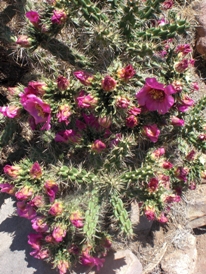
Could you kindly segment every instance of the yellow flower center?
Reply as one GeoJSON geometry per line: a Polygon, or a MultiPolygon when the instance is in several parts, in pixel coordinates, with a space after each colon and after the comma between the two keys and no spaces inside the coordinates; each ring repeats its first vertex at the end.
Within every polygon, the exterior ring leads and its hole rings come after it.
{"type": "Polygon", "coordinates": [[[153,100],[163,101],[162,100],[164,99],[165,95],[164,91],[155,89],[151,89],[150,91],[149,89],[149,94],[153,100]]]}

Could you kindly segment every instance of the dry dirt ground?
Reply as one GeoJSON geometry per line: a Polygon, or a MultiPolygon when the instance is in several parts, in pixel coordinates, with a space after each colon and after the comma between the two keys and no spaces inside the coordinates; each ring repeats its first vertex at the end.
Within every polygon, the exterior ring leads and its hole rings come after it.
{"type": "MultiPolygon", "coordinates": [[[[206,227],[197,228],[193,230],[189,230],[185,228],[186,221],[185,218],[185,212],[187,204],[184,200],[181,203],[175,206],[171,213],[170,223],[163,225],[155,222],[151,223],[142,217],[140,218],[141,222],[137,227],[137,237],[131,243],[116,243],[114,248],[121,248],[127,246],[139,259],[143,266],[143,274],[164,274],[161,268],[161,261],[163,257],[166,254],[176,248],[181,248],[182,237],[184,233],[191,233],[196,236],[197,244],[197,248],[198,256],[196,269],[194,274],[206,274],[206,261],[205,257],[206,249],[206,227]]],[[[23,62],[20,63],[15,60],[11,54],[12,50],[6,42],[0,35],[0,105],[4,105],[6,101],[5,95],[7,87],[12,86],[25,81],[24,75],[27,75],[30,69],[28,64],[23,62]]],[[[0,0],[0,33],[2,24],[3,24],[12,29],[17,33],[21,25],[18,20],[21,18],[21,10],[15,10],[8,4],[14,1],[4,1],[0,0]],[[10,15],[8,17],[8,10],[10,15]]],[[[203,95],[205,92],[206,63],[200,56],[195,55],[197,67],[195,72],[194,70],[194,77],[200,85],[201,89],[201,93],[197,95],[198,97],[203,95]]],[[[192,195],[204,195],[199,185],[198,190],[185,194],[185,199],[191,199],[192,195]]],[[[188,9],[185,13],[189,14],[188,9]]]]}

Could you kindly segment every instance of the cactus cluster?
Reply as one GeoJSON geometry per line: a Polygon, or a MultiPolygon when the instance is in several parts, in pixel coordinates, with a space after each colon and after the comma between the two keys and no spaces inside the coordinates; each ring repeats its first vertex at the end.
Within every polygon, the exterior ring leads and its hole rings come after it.
{"type": "Polygon", "coordinates": [[[26,56],[33,66],[35,78],[29,80],[26,84],[8,88],[7,97],[8,105],[0,107],[2,132],[0,136],[0,142],[2,149],[7,145],[23,148],[14,161],[15,151],[9,154],[4,164],[0,187],[2,192],[6,192],[17,197],[17,214],[31,220],[32,227],[36,232],[29,235],[28,242],[34,250],[30,253],[36,258],[48,260],[63,274],[79,262],[83,265],[101,267],[112,241],[119,234],[126,239],[133,237],[133,226],[130,218],[131,204],[134,200],[138,202],[142,213],[146,215],[148,219],[166,223],[169,219],[171,203],[181,201],[181,193],[189,188],[194,189],[197,183],[206,178],[204,151],[205,153],[206,128],[202,114],[205,108],[205,97],[196,103],[192,98],[199,88],[197,83],[191,80],[191,75],[195,61],[192,57],[192,45],[182,42],[189,29],[189,23],[173,10],[173,0],[138,1],[134,0],[48,0],[43,3],[28,1],[25,7],[25,24],[13,47],[26,56]]]}

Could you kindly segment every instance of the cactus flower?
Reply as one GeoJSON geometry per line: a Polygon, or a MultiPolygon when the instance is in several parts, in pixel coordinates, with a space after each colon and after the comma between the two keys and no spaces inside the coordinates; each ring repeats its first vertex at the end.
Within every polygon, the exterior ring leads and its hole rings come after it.
{"type": "Polygon", "coordinates": [[[0,186],[0,190],[1,188],[0,192],[10,194],[10,195],[14,195],[15,191],[15,186],[11,184],[7,183],[1,183],[0,186]]]}
{"type": "Polygon", "coordinates": [[[73,225],[78,228],[80,228],[84,226],[83,221],[83,219],[80,213],[81,212],[76,211],[78,212],[73,212],[70,217],[70,220],[73,225]]]}
{"type": "Polygon", "coordinates": [[[131,103],[129,99],[124,97],[121,97],[117,99],[115,104],[117,104],[115,105],[119,108],[125,109],[129,107],[130,103],[131,103]]]}
{"type": "Polygon", "coordinates": [[[58,187],[57,183],[51,180],[49,180],[45,182],[44,187],[48,196],[50,197],[50,202],[53,202],[56,196],[56,194],[58,191],[58,187]]]}
{"type": "Polygon", "coordinates": [[[108,75],[102,80],[101,85],[102,89],[105,91],[113,91],[115,88],[117,84],[117,82],[110,76],[108,75]]]}
{"type": "Polygon", "coordinates": [[[175,171],[175,177],[182,181],[186,182],[187,181],[187,177],[189,172],[189,169],[185,167],[185,168],[181,166],[179,167],[177,167],[175,171]]]}
{"type": "Polygon", "coordinates": [[[57,86],[59,90],[63,91],[67,89],[69,87],[70,83],[68,79],[67,78],[63,76],[59,76],[57,79],[57,86]]]}
{"type": "Polygon", "coordinates": [[[176,51],[178,53],[183,53],[181,54],[186,55],[192,51],[191,46],[188,44],[181,44],[177,46],[176,51]]]}
{"type": "Polygon", "coordinates": [[[97,267],[97,271],[99,271],[102,266],[103,268],[103,264],[105,260],[101,258],[95,257],[90,256],[88,253],[89,252],[84,252],[80,259],[81,264],[87,266],[95,266],[97,267]]]}
{"type": "Polygon", "coordinates": [[[0,113],[2,113],[5,117],[14,118],[19,114],[20,108],[15,106],[2,106],[4,107],[0,107],[0,113]]]}
{"type": "Polygon", "coordinates": [[[66,231],[63,227],[59,226],[56,226],[53,231],[52,234],[52,235],[56,242],[61,242],[66,235],[66,231]]]}
{"type": "Polygon", "coordinates": [[[38,25],[40,22],[40,17],[38,13],[39,12],[33,11],[32,10],[27,12],[26,12],[25,16],[26,14],[26,16],[29,20],[34,26],[38,26],[38,25]]]}
{"type": "Polygon", "coordinates": [[[62,142],[66,143],[69,142],[75,144],[80,142],[81,138],[80,134],[78,134],[75,130],[71,129],[67,130],[61,131],[57,133],[56,133],[55,137],[55,141],[58,142],[62,142]]]}
{"type": "Polygon", "coordinates": [[[57,202],[54,202],[50,208],[48,213],[54,216],[61,215],[63,211],[63,206],[62,202],[61,202],[55,201],[57,202]]]}
{"type": "Polygon", "coordinates": [[[129,128],[133,128],[138,125],[139,122],[137,117],[133,115],[131,115],[127,117],[126,120],[126,126],[129,128]]]}
{"type": "Polygon", "coordinates": [[[197,82],[193,82],[192,84],[191,82],[191,89],[194,91],[198,91],[199,89],[199,84],[197,82]]]}
{"type": "Polygon", "coordinates": [[[32,248],[36,250],[40,250],[41,246],[41,241],[43,238],[42,234],[39,233],[39,234],[30,233],[28,236],[28,244],[31,245],[32,248]]]}
{"type": "Polygon", "coordinates": [[[149,182],[148,183],[147,188],[149,193],[153,193],[157,191],[159,183],[157,179],[155,178],[151,178],[149,182]]]}
{"type": "Polygon", "coordinates": [[[179,103],[178,101],[177,108],[180,112],[185,112],[187,111],[189,107],[194,105],[194,100],[193,100],[186,95],[185,94],[179,103]]]}
{"type": "Polygon", "coordinates": [[[179,62],[176,62],[174,66],[175,70],[179,73],[182,73],[186,71],[189,66],[189,64],[190,64],[188,59],[184,59],[179,62]]]}
{"type": "Polygon", "coordinates": [[[28,203],[32,206],[34,206],[38,208],[43,207],[45,204],[44,197],[41,195],[38,195],[34,196],[34,198],[28,203]]]}
{"type": "Polygon", "coordinates": [[[51,18],[51,22],[54,24],[60,25],[64,23],[67,17],[66,13],[62,10],[55,10],[54,9],[53,14],[51,18]]]}
{"type": "Polygon", "coordinates": [[[81,71],[75,71],[73,74],[82,84],[86,86],[91,85],[92,81],[94,77],[90,74],[87,72],[83,71],[79,70],[81,71]]]}
{"type": "Polygon", "coordinates": [[[98,100],[95,98],[90,94],[86,94],[85,91],[82,90],[76,100],[77,100],[77,104],[79,108],[92,108],[96,106],[97,106],[98,100]]]}
{"type": "Polygon", "coordinates": [[[46,232],[49,228],[46,222],[45,223],[45,218],[43,217],[38,216],[31,220],[32,226],[33,229],[37,232],[42,232],[40,233],[46,232]]]}
{"type": "Polygon", "coordinates": [[[10,177],[14,179],[18,178],[18,177],[20,174],[22,170],[21,167],[17,166],[15,166],[5,165],[3,169],[4,173],[10,177]]]}
{"type": "Polygon", "coordinates": [[[148,220],[154,220],[156,216],[156,210],[153,206],[149,205],[146,205],[144,211],[144,213],[148,220]]]}
{"type": "Polygon", "coordinates": [[[58,121],[61,122],[65,122],[66,125],[70,124],[69,123],[69,121],[68,120],[71,115],[71,110],[69,105],[67,104],[63,105],[62,104],[59,108],[59,110],[57,114],[58,121]]]}
{"type": "Polygon", "coordinates": [[[18,201],[16,207],[17,205],[17,214],[21,217],[23,217],[30,220],[30,219],[34,219],[32,218],[36,217],[36,212],[34,208],[28,203],[27,203],[24,201],[18,201]]]}
{"type": "Polygon", "coordinates": [[[127,81],[134,76],[136,72],[135,71],[132,65],[130,64],[128,65],[124,68],[118,70],[117,73],[118,77],[123,80],[127,81]]]}
{"type": "Polygon", "coordinates": [[[174,99],[172,95],[172,94],[177,93],[172,85],[165,86],[157,81],[156,78],[146,78],[144,87],[136,94],[136,97],[140,106],[144,106],[150,111],[157,111],[161,114],[164,114],[168,112],[173,105],[174,103],[174,99]]]}
{"type": "Polygon", "coordinates": [[[111,119],[112,118],[108,117],[104,116],[106,117],[99,117],[98,120],[99,125],[103,127],[104,128],[109,128],[112,122],[111,123],[111,119]]]}
{"type": "Polygon", "coordinates": [[[195,158],[196,153],[195,150],[191,150],[186,156],[187,157],[185,157],[187,161],[193,161],[195,158]]]}
{"type": "Polygon", "coordinates": [[[19,200],[26,200],[32,196],[34,192],[32,188],[27,186],[24,187],[16,192],[15,197],[19,200]]]}
{"type": "Polygon", "coordinates": [[[24,93],[20,93],[19,95],[21,98],[21,103],[25,102],[27,100],[27,96],[31,94],[42,97],[44,95],[47,88],[47,85],[43,82],[35,81],[31,81],[31,83],[30,81],[25,89],[24,87],[24,93]]]}
{"type": "Polygon", "coordinates": [[[16,42],[16,44],[20,45],[22,47],[26,47],[24,48],[31,47],[34,41],[32,41],[34,40],[25,35],[21,35],[19,36],[18,37],[18,38],[16,42]]]}
{"type": "Polygon", "coordinates": [[[64,260],[59,260],[61,261],[58,261],[57,267],[59,271],[59,274],[66,274],[68,269],[69,269],[70,265],[69,265],[68,261],[64,260]]]}
{"type": "Polygon", "coordinates": [[[164,161],[162,165],[163,168],[165,169],[169,169],[173,168],[173,164],[172,163],[168,161],[164,161]]]}
{"type": "Polygon", "coordinates": [[[154,124],[152,125],[145,126],[143,127],[143,131],[145,135],[145,136],[149,138],[151,142],[156,143],[158,140],[158,138],[160,134],[160,130],[158,129],[156,124],[154,124]]]}
{"type": "Polygon", "coordinates": [[[91,145],[91,149],[93,152],[100,153],[106,149],[106,145],[100,140],[97,140],[91,145]]]}
{"type": "Polygon", "coordinates": [[[29,113],[34,119],[36,125],[40,123],[42,124],[43,123],[41,130],[49,130],[51,126],[50,127],[51,113],[51,109],[49,105],[44,102],[38,97],[36,95],[30,94],[29,93],[26,100],[21,102],[25,110],[27,110],[29,113]]]}
{"type": "Polygon", "coordinates": [[[184,126],[185,121],[184,120],[179,118],[175,116],[174,115],[171,119],[171,124],[174,126],[180,126],[180,127],[184,126]]]}
{"type": "Polygon", "coordinates": [[[168,10],[166,9],[171,9],[174,3],[174,1],[172,0],[167,0],[163,2],[162,5],[163,9],[168,10]]]}
{"type": "Polygon", "coordinates": [[[29,253],[30,255],[37,259],[43,259],[48,258],[50,254],[48,249],[44,249],[38,250],[35,249],[35,250],[29,253]]]}
{"type": "Polygon", "coordinates": [[[150,156],[152,160],[157,160],[158,159],[165,154],[165,150],[164,147],[159,147],[161,148],[158,148],[151,153],[151,156],[150,156]]]}
{"type": "Polygon", "coordinates": [[[42,171],[41,167],[38,162],[35,162],[32,166],[30,170],[30,174],[31,178],[35,179],[39,179],[42,175],[42,171]]]}

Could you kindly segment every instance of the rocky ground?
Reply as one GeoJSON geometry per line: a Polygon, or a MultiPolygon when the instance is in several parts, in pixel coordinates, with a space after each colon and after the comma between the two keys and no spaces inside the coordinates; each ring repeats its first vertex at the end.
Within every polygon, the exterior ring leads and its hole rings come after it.
{"type": "MultiPolygon", "coordinates": [[[[98,272],[93,269],[84,270],[80,267],[74,270],[73,273],[108,274],[205,274],[206,264],[205,256],[206,248],[206,184],[202,183],[194,191],[190,191],[183,196],[181,202],[175,205],[172,210],[169,223],[165,225],[150,222],[144,217],[139,215],[138,205],[134,204],[131,214],[135,228],[136,236],[131,243],[115,243],[114,246],[115,251],[111,251],[106,259],[104,267],[98,272]],[[139,218],[132,216],[139,216],[139,218]]],[[[15,201],[6,195],[0,194],[0,266],[4,274],[54,274],[58,272],[51,269],[51,265],[30,256],[31,249],[27,242],[27,235],[31,230],[31,226],[28,220],[18,217],[15,212],[15,201]]],[[[201,87],[200,97],[205,94],[206,64],[204,57],[206,54],[206,21],[205,17],[206,9],[206,0],[201,1],[192,1],[191,5],[185,9],[185,14],[197,22],[197,35],[193,45],[196,46],[195,57],[197,60],[197,71],[194,75],[201,87]]],[[[19,79],[23,81],[22,75],[25,75],[28,69],[26,64],[14,67],[14,63],[10,57],[5,58],[5,53],[3,48],[0,43],[0,85],[4,86],[13,85],[19,79]]],[[[2,17],[5,16],[4,8],[8,5],[4,3],[5,6],[0,9],[2,20],[7,20],[9,25],[12,18],[2,17]]],[[[0,41],[1,39],[1,21],[0,23],[0,41]]]]}

